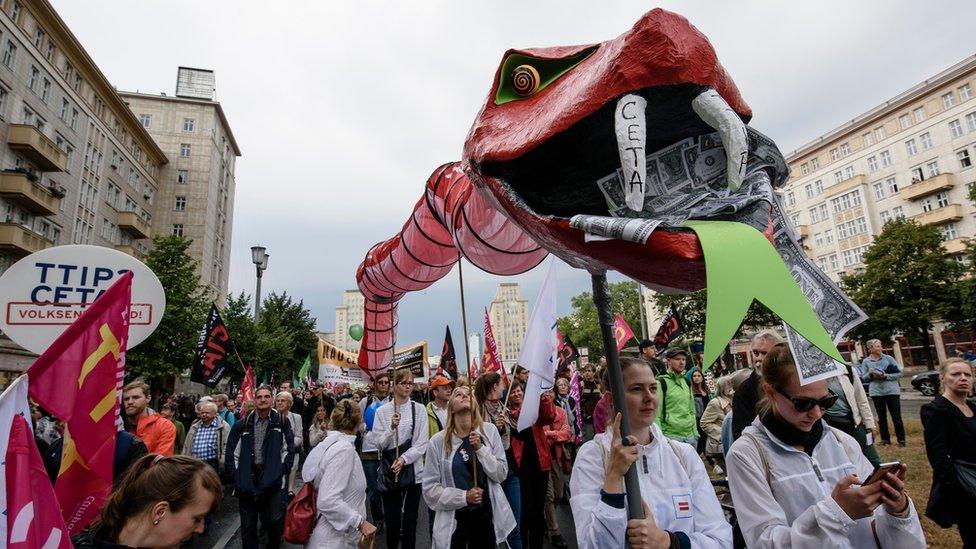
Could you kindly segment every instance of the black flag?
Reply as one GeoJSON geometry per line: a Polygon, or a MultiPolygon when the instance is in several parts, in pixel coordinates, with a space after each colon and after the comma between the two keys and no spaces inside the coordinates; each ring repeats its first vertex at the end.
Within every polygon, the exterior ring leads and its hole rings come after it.
{"type": "Polygon", "coordinates": [[[439,367],[439,371],[446,374],[447,376],[456,381],[458,376],[457,371],[457,367],[455,351],[449,327],[447,325],[445,339],[441,355],[439,367]]]}
{"type": "Polygon", "coordinates": [[[557,372],[556,376],[559,377],[562,372],[569,368],[570,364],[580,357],[579,352],[575,345],[571,340],[568,335],[563,335],[560,339],[559,346],[557,351],[558,357],[557,372]]]}
{"type": "Polygon", "coordinates": [[[212,304],[209,314],[200,335],[197,353],[194,363],[191,369],[191,381],[202,383],[210,387],[214,387],[224,375],[228,366],[228,358],[234,347],[226,327],[219,315],[217,308],[212,304]]]}
{"type": "Polygon", "coordinates": [[[683,325],[679,315],[674,307],[670,307],[667,313],[663,319],[660,327],[654,338],[654,345],[659,352],[667,348],[669,344],[683,333],[683,325]]]}

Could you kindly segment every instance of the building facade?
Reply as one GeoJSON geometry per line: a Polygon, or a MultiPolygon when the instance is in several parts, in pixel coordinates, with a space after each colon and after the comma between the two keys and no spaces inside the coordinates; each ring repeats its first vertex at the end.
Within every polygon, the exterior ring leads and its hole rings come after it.
{"type": "Polygon", "coordinates": [[[961,258],[965,240],[976,235],[976,210],[967,195],[976,179],[976,57],[972,56],[788,154],[791,176],[782,194],[787,213],[814,262],[836,282],[845,274],[863,268],[863,255],[888,220],[910,217],[922,225],[936,225],[945,238],[944,249],[961,258]]]}
{"type": "Polygon", "coordinates": [[[346,290],[343,294],[340,305],[336,306],[335,320],[334,344],[341,349],[358,354],[361,343],[349,336],[349,327],[357,324],[362,326],[364,322],[364,296],[357,290],[346,290]]]}
{"type": "Polygon", "coordinates": [[[526,332],[528,320],[528,300],[523,297],[518,283],[500,283],[489,309],[489,317],[492,325],[492,329],[499,355],[504,364],[509,367],[517,361],[526,332]]]}
{"type": "Polygon", "coordinates": [[[193,241],[187,253],[196,260],[201,283],[208,288],[213,298],[221,305],[226,301],[235,190],[235,162],[241,154],[221,105],[212,100],[212,90],[210,98],[158,95],[124,92],[119,94],[140,122],[171,161],[160,172],[160,189],[154,205],[154,233],[183,236],[193,241]]]}
{"type": "MultiPolygon", "coordinates": [[[[141,125],[50,4],[44,0],[2,0],[0,8],[0,135],[5,136],[0,156],[0,273],[23,256],[55,245],[86,244],[112,247],[140,258],[148,251],[155,224],[153,212],[159,193],[160,173],[168,158],[141,125]]],[[[34,358],[4,337],[0,337],[0,386],[4,386],[6,376],[23,370],[34,358]]]]}

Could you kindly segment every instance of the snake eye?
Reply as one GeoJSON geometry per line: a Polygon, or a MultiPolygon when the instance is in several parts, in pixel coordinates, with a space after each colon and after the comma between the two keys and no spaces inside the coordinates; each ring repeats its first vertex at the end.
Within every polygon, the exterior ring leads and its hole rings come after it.
{"type": "Polygon", "coordinates": [[[523,98],[531,95],[538,91],[541,83],[541,79],[539,73],[536,68],[531,65],[525,64],[515,67],[511,77],[512,88],[515,93],[523,98]]]}

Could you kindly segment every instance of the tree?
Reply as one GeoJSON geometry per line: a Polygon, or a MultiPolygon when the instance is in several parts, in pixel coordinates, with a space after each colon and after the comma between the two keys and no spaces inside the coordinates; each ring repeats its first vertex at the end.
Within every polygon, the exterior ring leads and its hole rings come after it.
{"type": "Polygon", "coordinates": [[[935,226],[920,226],[913,220],[897,219],[889,222],[864,255],[864,271],[845,277],[844,285],[850,296],[870,316],[870,321],[854,330],[855,335],[866,337],[879,337],[901,333],[907,338],[919,340],[923,348],[925,363],[931,367],[933,363],[929,335],[933,321],[944,318],[951,312],[956,293],[960,269],[958,264],[950,258],[941,245],[943,237],[935,226]]]}
{"type": "MultiPolygon", "coordinates": [[[[563,334],[569,335],[577,347],[588,347],[591,360],[604,355],[603,341],[596,308],[590,292],[585,292],[572,298],[571,303],[573,310],[571,314],[557,319],[557,325],[563,334]]],[[[613,315],[622,314],[627,323],[635,330],[639,330],[640,324],[640,306],[636,282],[627,281],[608,284],[611,297],[613,315]]],[[[639,331],[634,334],[639,338],[639,331]]]]}
{"type": "MultiPolygon", "coordinates": [[[[706,319],[707,289],[687,294],[667,294],[655,293],[652,299],[659,313],[664,314],[672,305],[680,316],[683,323],[685,339],[700,340],[704,338],[706,319]]],[[[780,319],[759,302],[754,301],[734,337],[739,337],[744,330],[756,330],[780,324],[780,319]]],[[[652,334],[658,327],[648,327],[652,334]]]]}
{"type": "Polygon", "coordinates": [[[156,274],[162,284],[166,297],[166,307],[159,325],[150,337],[126,354],[127,378],[142,377],[155,389],[165,380],[181,374],[192,365],[197,347],[199,334],[207,312],[208,302],[205,291],[196,272],[197,262],[186,253],[192,241],[178,236],[156,236],[153,240],[153,246],[144,263],[156,274]]]}

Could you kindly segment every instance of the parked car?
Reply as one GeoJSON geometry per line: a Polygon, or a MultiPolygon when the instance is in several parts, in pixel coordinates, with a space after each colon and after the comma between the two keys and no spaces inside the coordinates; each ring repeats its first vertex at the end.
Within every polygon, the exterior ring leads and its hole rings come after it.
{"type": "Polygon", "coordinates": [[[914,375],[911,379],[911,383],[913,387],[922,394],[926,396],[936,396],[940,391],[939,371],[933,370],[914,375]]]}

